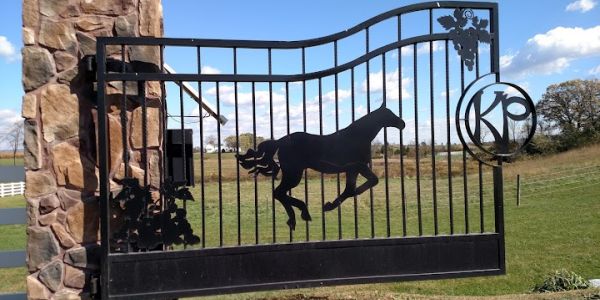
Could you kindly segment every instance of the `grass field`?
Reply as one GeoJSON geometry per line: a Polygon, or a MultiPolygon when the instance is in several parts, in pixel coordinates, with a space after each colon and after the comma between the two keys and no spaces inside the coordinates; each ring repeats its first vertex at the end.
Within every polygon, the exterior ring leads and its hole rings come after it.
{"type": "MultiPolygon", "coordinates": [[[[600,171],[596,172],[593,166],[600,166],[600,145],[539,159],[527,160],[505,166],[505,215],[507,266],[507,276],[397,283],[257,293],[229,296],[228,299],[249,298],[265,298],[298,294],[323,296],[358,291],[372,295],[418,294],[425,295],[498,295],[527,293],[545,273],[561,268],[572,270],[588,278],[600,278],[600,171]],[[516,174],[521,174],[523,187],[521,206],[516,208],[514,182],[516,174]]],[[[272,240],[272,208],[276,210],[276,240],[285,243],[291,237],[285,225],[285,213],[277,202],[273,207],[270,196],[271,180],[260,179],[258,196],[259,242],[269,244],[272,240]]],[[[237,197],[235,181],[225,181],[221,184],[224,232],[223,245],[237,244],[237,197]]],[[[240,182],[241,244],[254,244],[255,238],[253,180],[248,178],[240,182]]],[[[205,189],[206,247],[219,246],[218,185],[212,179],[205,189]]],[[[323,239],[321,212],[319,208],[321,199],[320,178],[314,175],[309,178],[309,206],[313,219],[309,224],[310,240],[323,239]]],[[[392,236],[402,235],[400,178],[391,178],[388,187],[390,198],[390,232],[392,236]]],[[[452,179],[454,232],[465,232],[463,178],[456,174],[452,179]]],[[[375,213],[373,231],[376,236],[385,236],[387,232],[387,219],[385,213],[385,183],[382,179],[375,189],[373,206],[375,213]]],[[[418,222],[416,197],[416,182],[414,176],[407,176],[405,181],[407,205],[407,235],[418,235],[418,222]]],[[[423,177],[421,184],[421,199],[423,234],[433,234],[433,214],[431,177],[423,177]]],[[[440,234],[449,233],[449,194],[447,177],[440,173],[437,193],[440,234]]],[[[480,231],[480,209],[476,175],[471,173],[466,177],[470,189],[467,195],[470,218],[469,231],[480,231]]],[[[24,226],[1,226],[0,231],[0,250],[23,249],[25,245],[24,226]]],[[[25,268],[0,270],[0,292],[24,290],[25,268]]],[[[371,236],[370,204],[369,191],[357,199],[358,237],[371,236]]],[[[353,199],[348,199],[342,207],[342,238],[354,238],[353,199]]],[[[494,230],[491,191],[491,184],[484,184],[483,199],[484,231],[494,230]]],[[[325,231],[327,239],[337,239],[339,232],[337,214],[334,210],[325,215],[325,231]]],[[[200,201],[187,203],[191,223],[197,234],[201,232],[200,201]]],[[[326,202],[337,194],[337,179],[331,176],[324,179],[324,193],[326,202]]],[[[25,206],[21,197],[0,198],[0,207],[25,206]]],[[[298,225],[293,237],[295,241],[306,239],[306,224],[298,217],[298,225]]],[[[303,198],[304,185],[293,190],[293,195],[303,198]]],[[[489,170],[484,170],[483,183],[491,181],[489,170]]],[[[200,191],[197,186],[192,193],[199,195],[200,191]]]]}

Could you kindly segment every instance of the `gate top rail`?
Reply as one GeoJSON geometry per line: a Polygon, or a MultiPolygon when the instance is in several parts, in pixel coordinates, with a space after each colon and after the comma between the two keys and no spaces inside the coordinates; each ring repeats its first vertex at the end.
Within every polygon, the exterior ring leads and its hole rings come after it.
{"type": "MultiPolygon", "coordinates": [[[[370,27],[388,19],[412,12],[429,11],[431,27],[432,9],[464,9],[462,8],[489,10],[491,19],[490,36],[493,45],[492,56],[499,57],[499,52],[497,42],[498,29],[497,24],[497,3],[446,1],[437,1],[414,4],[399,8],[380,14],[349,29],[326,36],[317,38],[294,41],[240,40],[231,39],[159,38],[135,37],[97,37],[98,51],[104,52],[104,47],[108,45],[149,46],[172,46],[217,48],[242,49],[251,49],[270,50],[294,49],[303,51],[307,48],[333,43],[364,30],[368,31],[370,27]]],[[[330,68],[309,72],[304,72],[297,74],[233,74],[229,73],[213,74],[187,74],[183,73],[177,74],[134,72],[106,72],[104,81],[134,81],[138,80],[161,81],[192,81],[215,82],[292,82],[316,79],[341,73],[383,54],[395,49],[419,43],[451,39],[448,32],[434,33],[432,27],[429,33],[406,38],[400,38],[396,41],[375,49],[367,49],[366,53],[345,63],[330,68]]],[[[491,59],[491,73],[499,73],[499,66],[495,59],[491,59]]],[[[99,64],[105,64],[105,57],[99,57],[99,64]]]]}
{"type": "Polygon", "coordinates": [[[196,39],[174,38],[153,38],[147,39],[141,38],[119,37],[99,37],[98,42],[109,45],[118,45],[122,44],[133,45],[151,45],[190,46],[236,48],[261,49],[297,49],[307,47],[312,47],[334,42],[352,35],[368,28],[380,22],[396,16],[408,13],[432,9],[451,9],[462,8],[481,9],[497,11],[498,3],[462,1],[435,1],[414,4],[394,9],[378,15],[346,30],[322,37],[310,39],[293,41],[241,40],[231,39],[196,39]]]}

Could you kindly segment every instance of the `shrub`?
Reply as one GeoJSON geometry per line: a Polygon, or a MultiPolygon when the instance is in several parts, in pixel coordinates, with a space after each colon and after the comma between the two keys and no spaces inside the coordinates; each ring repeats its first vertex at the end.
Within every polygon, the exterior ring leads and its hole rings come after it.
{"type": "Polygon", "coordinates": [[[585,279],[579,275],[573,272],[563,269],[561,269],[548,274],[544,279],[542,283],[536,284],[532,291],[537,292],[553,292],[573,290],[580,289],[585,289],[589,287],[589,282],[585,279]]]}

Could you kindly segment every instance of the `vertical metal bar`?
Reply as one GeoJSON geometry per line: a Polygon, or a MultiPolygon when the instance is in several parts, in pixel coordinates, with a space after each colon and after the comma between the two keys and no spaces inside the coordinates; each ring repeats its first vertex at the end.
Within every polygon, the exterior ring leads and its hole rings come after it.
{"type": "Polygon", "coordinates": [[[481,233],[485,232],[484,217],[484,211],[483,190],[483,180],[482,167],[483,163],[479,162],[478,166],[479,192],[479,205],[480,225],[480,231],[481,233]]]}
{"type": "MultiPolygon", "coordinates": [[[[435,131],[434,88],[434,76],[433,69],[434,71],[433,50],[433,41],[429,41],[429,65],[430,88],[431,124],[431,148],[432,170],[432,193],[433,207],[434,229],[434,234],[437,235],[439,234],[438,226],[437,192],[436,172],[435,137],[435,131]]],[[[429,23],[430,35],[434,34],[433,33],[433,16],[432,9],[429,9],[429,23]]]]}
{"type": "MultiPolygon", "coordinates": [[[[375,235],[374,218],[374,210],[373,191],[372,186],[369,190],[370,215],[371,237],[373,239],[375,235]]],[[[366,79],[367,95],[366,93],[367,99],[367,113],[371,113],[370,100],[370,60],[367,60],[366,65],[366,79]]],[[[366,30],[366,54],[368,54],[370,50],[369,49],[369,31],[370,27],[368,27],[364,30],[366,30]]],[[[372,159],[370,154],[369,164],[369,168],[372,169],[372,159]]]]}
{"type": "Polygon", "coordinates": [[[516,187],[517,185],[516,191],[517,189],[516,196],[516,203],[517,207],[520,206],[521,191],[520,178],[520,174],[517,174],[517,182],[516,187]]]}
{"type": "MultiPolygon", "coordinates": [[[[479,191],[479,204],[480,226],[480,231],[481,233],[485,232],[484,215],[484,210],[483,187],[483,163],[480,161],[478,161],[478,169],[479,191]]],[[[475,53],[476,79],[479,79],[480,75],[479,49],[478,47],[475,53]]]]}
{"type": "MultiPolygon", "coordinates": [[[[236,181],[237,219],[237,241],[238,245],[241,245],[241,210],[240,187],[240,167],[239,163],[236,163],[236,181]]],[[[238,83],[237,80],[234,84],[234,89],[235,123],[236,147],[235,152],[237,158],[239,155],[239,150],[240,146],[239,141],[239,120],[238,83]]],[[[233,58],[234,74],[238,75],[237,74],[237,47],[234,47],[233,52],[233,58]]]]}
{"type": "Polygon", "coordinates": [[[450,234],[454,234],[453,209],[453,198],[452,175],[452,164],[451,147],[450,130],[451,126],[450,119],[450,93],[449,70],[449,40],[445,40],[445,75],[446,83],[445,81],[446,89],[446,111],[447,133],[447,157],[448,179],[448,192],[449,214],[449,218],[450,234]]]}
{"type": "MultiPolygon", "coordinates": [[[[255,243],[258,244],[259,242],[259,229],[258,206],[258,190],[257,177],[255,173],[254,180],[254,202],[255,224],[255,243]]],[[[257,145],[256,130],[256,105],[255,82],[252,82],[252,109],[253,131],[253,149],[256,149],[257,145]]]]}
{"type": "MultiPolygon", "coordinates": [[[[326,241],[326,227],[325,214],[323,208],[324,204],[325,192],[324,181],[324,177],[323,173],[320,173],[321,195],[321,208],[322,230],[322,239],[326,241]]],[[[320,77],[318,80],[318,89],[319,97],[318,95],[319,105],[319,133],[322,137],[323,133],[323,122],[322,99],[322,80],[320,77]]]]}
{"type": "MultiPolygon", "coordinates": [[[[353,66],[351,69],[351,119],[353,123],[355,120],[355,102],[354,81],[355,73],[354,75],[355,70],[353,66]]],[[[357,201],[357,197],[355,194],[353,197],[354,225],[354,233],[356,240],[358,237],[358,216],[357,201]]]]}
{"type": "Polygon", "coordinates": [[[492,7],[490,14],[491,24],[492,43],[491,45],[492,49],[491,54],[491,70],[496,73],[496,82],[500,82],[500,69],[499,60],[500,56],[499,51],[499,27],[498,23],[499,19],[498,15],[499,13],[498,3],[491,3],[492,7]]]}
{"type": "MultiPolygon", "coordinates": [[[[167,170],[166,166],[167,164],[167,154],[166,139],[168,120],[168,108],[166,100],[166,93],[164,81],[160,81],[161,95],[161,110],[159,113],[161,117],[162,125],[162,137],[161,141],[162,157],[160,164],[161,171],[162,170],[167,170]]],[[[164,65],[164,46],[160,44],[159,49],[160,61],[160,65],[161,73],[165,74],[164,65]]],[[[159,191],[160,195],[160,206],[161,212],[165,210],[166,206],[165,202],[165,198],[162,192],[163,191],[159,191]]],[[[160,187],[164,186],[164,182],[165,176],[164,171],[162,171],[160,178],[160,187]]],[[[165,222],[164,218],[161,218],[161,232],[166,231],[165,222]]],[[[162,251],[167,250],[167,246],[163,244],[162,251]]]]}
{"type": "Polygon", "coordinates": [[[110,250],[109,239],[110,241],[110,226],[109,222],[110,214],[110,200],[108,160],[107,137],[108,128],[107,127],[107,115],[105,99],[105,66],[106,62],[105,51],[105,46],[103,42],[99,41],[96,45],[97,77],[98,83],[97,87],[98,113],[98,138],[99,178],[99,189],[101,213],[101,281],[102,288],[100,289],[102,299],[109,299],[109,288],[111,275],[109,258],[110,250]]]}
{"type": "MultiPolygon", "coordinates": [[[[127,127],[128,122],[127,113],[127,96],[126,81],[122,81],[122,93],[120,109],[121,134],[121,138],[123,149],[122,157],[124,168],[124,177],[130,177],[129,164],[129,153],[127,139],[127,127]]],[[[126,73],[125,54],[125,45],[121,45],[121,73],[126,73]]],[[[130,252],[130,246],[131,242],[130,237],[130,232],[128,229],[126,232],[126,241],[125,252],[130,252]]],[[[116,158],[111,158],[111,160],[116,158]]]]}
{"type": "MultiPolygon", "coordinates": [[[[269,82],[269,103],[270,135],[270,139],[274,141],[273,111],[273,101],[272,82],[269,82]]],[[[272,243],[276,243],[277,238],[276,237],[276,222],[275,203],[275,199],[272,192],[271,194],[272,221],[272,243]]],[[[268,47],[268,74],[271,75],[272,73],[272,49],[268,47]]],[[[271,177],[271,191],[274,191],[275,188],[274,183],[274,177],[271,177]]]]}
{"type": "MultiPolygon", "coordinates": [[[[390,220],[390,214],[389,191],[389,182],[388,175],[389,177],[388,160],[388,140],[387,127],[384,127],[384,143],[383,147],[384,153],[384,183],[385,193],[386,215],[386,236],[390,237],[391,233],[390,220]]],[[[387,100],[386,69],[386,55],[384,52],[382,55],[382,73],[383,77],[382,86],[382,97],[383,105],[385,108],[387,104],[387,100]]]]}
{"type": "MultiPolygon", "coordinates": [[[[336,73],[334,77],[335,103],[335,123],[336,133],[339,129],[339,111],[338,78],[338,73],[336,73]]],[[[342,220],[341,205],[339,205],[337,210],[338,224],[338,239],[342,239],[342,220]]],[[[334,43],[334,66],[336,67],[338,66],[337,43],[337,39],[334,43]]],[[[340,195],[340,174],[336,174],[337,184],[337,195],[340,195]]]]}
{"type": "MultiPolygon", "coordinates": [[[[202,248],[206,248],[206,242],[205,231],[206,226],[205,217],[205,189],[204,166],[204,153],[203,130],[203,108],[200,100],[198,104],[199,120],[200,154],[200,174],[201,190],[200,188],[201,198],[201,244],[202,248]]],[[[201,72],[201,48],[197,46],[197,71],[199,75],[201,72]]],[[[202,99],[202,83],[198,80],[198,89],[200,98],[202,99]]]]}
{"type": "MultiPolygon", "coordinates": [[[[148,160],[147,137],[147,103],[145,93],[145,81],[137,81],[138,93],[138,97],[141,97],[142,111],[142,153],[141,151],[143,166],[144,173],[143,182],[143,187],[146,188],[148,187],[148,176],[149,178],[148,169],[148,160]]],[[[149,218],[149,212],[148,205],[151,199],[143,198],[144,202],[144,215],[149,218]]]]}
{"type": "MultiPolygon", "coordinates": [[[[287,130],[286,132],[289,137],[290,134],[290,112],[289,101],[290,103],[289,94],[289,82],[285,82],[286,103],[286,124],[287,130]]],[[[293,242],[293,230],[289,229],[289,239],[290,243],[293,242]]],[[[291,197],[291,195],[292,191],[290,190],[289,192],[291,197]]]]}
{"type": "Polygon", "coordinates": [[[415,149],[416,171],[416,184],[417,200],[418,220],[418,224],[419,236],[423,235],[422,220],[421,197],[420,174],[420,162],[419,143],[418,108],[418,79],[417,64],[418,66],[417,57],[417,45],[416,42],[413,46],[413,56],[414,96],[414,109],[415,131],[415,149]]]}
{"type": "MultiPolygon", "coordinates": [[[[405,183],[404,156],[403,133],[402,129],[399,134],[400,156],[400,175],[401,189],[402,211],[402,235],[405,236],[407,235],[406,221],[406,210],[407,208],[405,187],[405,183]]],[[[398,47],[398,74],[399,80],[398,84],[399,96],[399,117],[403,119],[402,88],[402,47],[398,47]]],[[[401,15],[397,15],[398,31],[398,41],[402,41],[401,34],[401,15]]]]}
{"type": "MultiPolygon", "coordinates": [[[[464,203],[465,233],[468,234],[469,232],[469,209],[468,200],[467,167],[467,153],[463,144],[462,150],[463,184],[464,203]]],[[[461,77],[461,93],[464,92],[464,63],[461,58],[460,62],[461,66],[460,65],[461,77]]]]}
{"type": "MultiPolygon", "coordinates": [[[[187,185],[186,160],[185,141],[184,124],[185,119],[184,116],[184,112],[183,89],[183,83],[180,81],[178,85],[179,86],[179,90],[180,120],[180,129],[181,147],[182,167],[182,171],[183,175],[184,185],[187,185]]],[[[183,199],[183,209],[187,211],[187,201],[183,199]]],[[[184,239],[183,245],[185,250],[187,248],[187,244],[184,239]]]]}
{"type": "MultiPolygon", "coordinates": [[[[306,113],[307,115],[306,106],[306,80],[302,80],[303,96],[302,102],[303,112],[303,130],[306,134],[307,130],[307,124],[306,113]]],[[[309,205],[308,178],[307,170],[305,168],[304,173],[304,199],[308,210],[309,205]]],[[[302,46],[302,74],[306,73],[305,50],[302,46]]],[[[305,221],[306,229],[306,241],[310,241],[310,230],[309,221],[305,221]]]]}
{"type": "MultiPolygon", "coordinates": [[[[222,247],[223,245],[223,207],[222,176],[222,164],[221,141],[221,123],[217,119],[217,147],[218,151],[217,155],[218,161],[218,188],[219,210],[219,246],[222,247]]],[[[220,116],[220,82],[215,82],[216,88],[216,104],[217,116],[220,116]]]]}
{"type": "Polygon", "coordinates": [[[505,264],[505,249],[504,230],[504,226],[503,189],[502,159],[498,159],[498,166],[493,167],[494,196],[495,218],[495,230],[499,235],[499,267],[504,273],[506,269],[505,264]]]}

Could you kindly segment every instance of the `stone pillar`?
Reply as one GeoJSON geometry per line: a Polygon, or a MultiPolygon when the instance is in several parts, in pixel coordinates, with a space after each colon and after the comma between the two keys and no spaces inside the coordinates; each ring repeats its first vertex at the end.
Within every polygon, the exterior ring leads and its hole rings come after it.
{"type": "MultiPolygon", "coordinates": [[[[25,92],[22,109],[25,135],[24,147],[25,157],[28,224],[27,266],[30,274],[27,278],[27,290],[29,299],[67,299],[90,298],[90,278],[99,271],[99,237],[98,170],[96,150],[96,108],[94,104],[95,91],[84,67],[82,57],[95,54],[95,37],[100,36],[162,36],[163,32],[161,0],[23,0],[23,87],[25,92]]],[[[156,160],[160,159],[161,121],[148,125],[153,143],[156,160]]],[[[155,54],[128,48],[127,58],[159,63],[155,54]]],[[[140,119],[141,111],[133,106],[129,112],[129,132],[136,132],[136,119],[140,119]]],[[[160,103],[160,88],[146,88],[153,98],[160,103]]],[[[120,131],[120,119],[110,116],[109,123],[120,131]]],[[[159,108],[148,110],[148,118],[156,121],[159,108]]],[[[132,135],[127,142],[134,150],[139,136],[132,135]]],[[[152,164],[152,156],[149,163],[151,176],[157,172],[159,163],[152,164]]],[[[121,140],[112,143],[110,149],[123,149],[121,140]]],[[[119,169],[121,161],[112,161],[111,169],[119,169]]],[[[111,53],[120,58],[120,47],[111,53]]],[[[134,163],[141,164],[138,158],[134,163]]]]}

